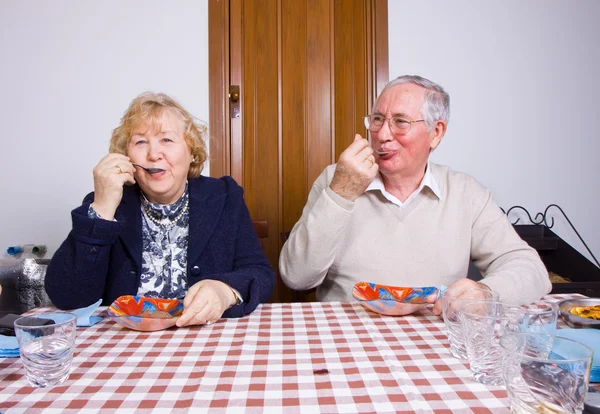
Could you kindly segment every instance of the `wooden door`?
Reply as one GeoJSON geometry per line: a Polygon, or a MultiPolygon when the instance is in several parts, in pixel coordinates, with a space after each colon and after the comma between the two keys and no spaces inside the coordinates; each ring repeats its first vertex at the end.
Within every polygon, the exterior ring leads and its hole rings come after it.
{"type": "MultiPolygon", "coordinates": [[[[267,221],[269,236],[261,240],[265,252],[276,271],[282,243],[281,232],[289,232],[299,218],[313,182],[326,166],[336,161],[340,154],[352,141],[355,133],[367,134],[362,119],[369,112],[375,97],[388,81],[387,0],[209,0],[210,176],[230,175],[245,188],[245,199],[254,220],[267,221]],[[239,85],[239,102],[233,102],[229,92],[232,85],[239,85]]],[[[272,302],[286,302],[298,298],[278,278],[272,302]]]]}

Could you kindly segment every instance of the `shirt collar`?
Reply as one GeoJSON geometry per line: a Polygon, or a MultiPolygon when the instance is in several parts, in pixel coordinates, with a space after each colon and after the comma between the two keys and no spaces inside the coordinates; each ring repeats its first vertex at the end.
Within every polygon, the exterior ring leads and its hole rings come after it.
{"type": "Polygon", "coordinates": [[[438,199],[443,198],[437,182],[432,172],[430,163],[428,161],[425,174],[418,188],[409,196],[407,200],[403,203],[390,193],[386,191],[381,177],[381,173],[378,173],[375,178],[370,184],[365,191],[379,190],[386,199],[399,206],[402,206],[406,204],[422,191],[425,186],[429,187],[430,189],[438,199]]]}

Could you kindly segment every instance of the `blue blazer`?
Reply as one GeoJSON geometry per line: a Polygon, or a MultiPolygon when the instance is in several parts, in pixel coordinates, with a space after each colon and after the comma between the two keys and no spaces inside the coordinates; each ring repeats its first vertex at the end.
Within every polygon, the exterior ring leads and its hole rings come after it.
{"type": "MultiPolygon", "coordinates": [[[[73,228],[48,265],[45,281],[46,290],[54,305],[62,309],[73,309],[87,306],[102,298],[104,305],[109,305],[120,295],[135,295],[138,289],[142,265],[142,222],[139,186],[124,186],[123,198],[115,214],[116,221],[88,218],[88,208],[94,198],[94,192],[88,195],[81,206],[72,211],[73,228]]],[[[266,302],[272,293],[275,280],[274,272],[263,252],[252,223],[243,196],[243,190],[231,177],[213,178],[202,176],[196,179],[188,179],[189,203],[189,232],[187,274],[189,287],[203,279],[220,280],[240,292],[244,302],[229,309],[224,313],[223,317],[240,317],[253,311],[259,303],[266,302]]]]}

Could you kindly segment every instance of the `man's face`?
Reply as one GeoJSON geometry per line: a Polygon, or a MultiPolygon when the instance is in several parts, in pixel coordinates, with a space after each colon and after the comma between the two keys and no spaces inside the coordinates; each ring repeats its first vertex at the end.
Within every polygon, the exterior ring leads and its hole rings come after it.
{"type": "Polygon", "coordinates": [[[422,120],[421,108],[423,103],[426,90],[422,87],[411,83],[396,85],[382,94],[373,113],[381,115],[388,119],[378,132],[370,132],[372,147],[376,151],[379,170],[383,175],[389,178],[393,176],[406,177],[422,175],[424,171],[431,150],[437,147],[443,135],[436,134],[436,125],[431,131],[427,130],[425,122],[413,122],[408,133],[393,133],[389,126],[389,118],[396,117],[408,121],[415,121],[422,120]]]}

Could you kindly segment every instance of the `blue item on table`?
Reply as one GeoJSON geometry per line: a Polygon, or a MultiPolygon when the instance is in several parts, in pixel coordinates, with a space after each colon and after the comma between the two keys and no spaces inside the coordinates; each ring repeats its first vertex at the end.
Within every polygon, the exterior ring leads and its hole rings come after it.
{"type": "Polygon", "coordinates": [[[70,311],[72,313],[76,315],[77,319],[77,327],[86,327],[91,326],[101,321],[103,318],[97,316],[93,316],[94,311],[98,308],[102,301],[100,298],[98,301],[91,305],[85,308],[82,308],[70,311]]]}
{"type": "MultiPolygon", "coordinates": [[[[570,328],[566,329],[560,329],[556,331],[556,336],[577,341],[586,345],[591,348],[594,352],[590,377],[590,382],[600,382],[600,330],[594,329],[583,329],[570,328]]],[[[560,353],[560,350],[554,350],[555,352],[560,353]]]]}
{"type": "Polygon", "coordinates": [[[14,336],[8,336],[0,335],[0,358],[19,357],[19,348],[17,338],[14,336]]]}

